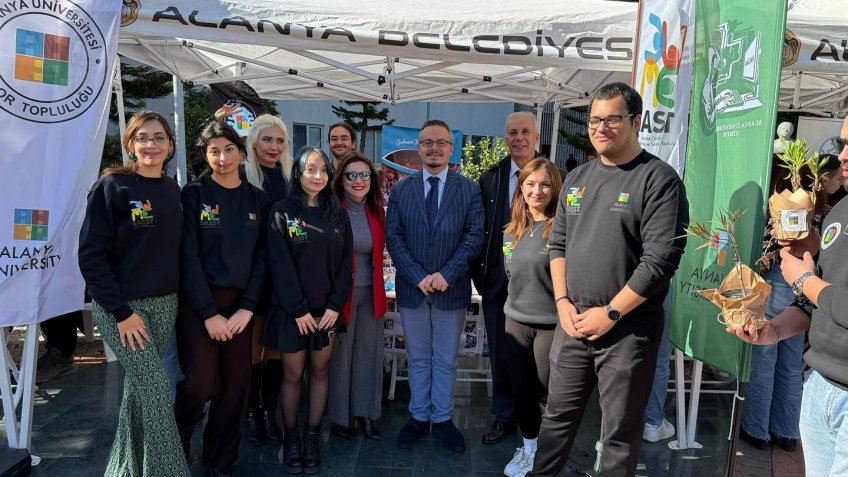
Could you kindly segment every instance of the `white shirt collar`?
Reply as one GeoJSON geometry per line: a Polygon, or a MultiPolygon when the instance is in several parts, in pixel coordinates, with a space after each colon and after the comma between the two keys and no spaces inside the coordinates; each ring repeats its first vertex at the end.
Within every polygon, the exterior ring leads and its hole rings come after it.
{"type": "Polygon", "coordinates": [[[520,171],[520,167],[516,164],[512,158],[510,158],[510,178],[514,177],[517,174],[515,173],[520,171]]]}
{"type": "Polygon", "coordinates": [[[445,167],[444,169],[435,175],[430,173],[426,168],[422,168],[422,177],[425,184],[427,184],[428,177],[438,177],[440,180],[439,185],[443,185],[445,184],[449,167],[445,167]]]}

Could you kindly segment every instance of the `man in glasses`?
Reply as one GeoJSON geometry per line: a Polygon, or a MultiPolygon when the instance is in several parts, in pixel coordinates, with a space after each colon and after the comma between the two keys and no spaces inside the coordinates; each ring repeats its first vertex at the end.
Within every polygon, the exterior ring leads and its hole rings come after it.
{"type": "Polygon", "coordinates": [[[611,83],[600,88],[591,99],[588,126],[589,138],[600,158],[574,170],[566,177],[550,238],[550,266],[560,324],[552,342],[549,393],[531,476],[556,475],[565,465],[588,400],[596,384],[599,389],[604,429],[601,465],[603,475],[635,475],[642,433],[645,407],[649,397],[664,320],[662,303],[685,247],[684,227],[688,220],[688,209],[683,184],[672,167],[640,148],[637,135],[641,124],[642,99],[634,89],[623,83],[611,83]]]}
{"type": "Polygon", "coordinates": [[[352,126],[344,122],[339,122],[330,126],[328,136],[328,142],[332,155],[332,164],[334,171],[347,153],[356,148],[356,135],[352,126]]]}
{"type": "Polygon", "coordinates": [[[503,229],[510,222],[512,200],[521,168],[537,156],[536,148],[540,139],[536,126],[535,116],[528,112],[516,112],[508,115],[505,126],[505,141],[510,154],[481,175],[479,182],[484,209],[484,244],[482,253],[471,266],[475,286],[483,298],[482,303],[492,371],[492,403],[491,412],[495,418],[488,432],[482,436],[482,443],[488,445],[497,444],[515,431],[516,426],[513,414],[514,400],[506,364],[505,347],[505,328],[506,318],[503,310],[507,296],[507,279],[504,267],[503,242],[503,229]]]}
{"type": "Polygon", "coordinates": [[[409,409],[411,417],[398,436],[398,446],[403,449],[410,449],[415,441],[429,433],[431,421],[433,434],[451,451],[462,452],[466,449],[464,437],[452,422],[453,392],[457,367],[457,349],[471,295],[469,262],[479,254],[483,239],[483,209],[477,184],[455,172],[448,170],[448,162],[453,150],[452,135],[448,124],[440,120],[427,120],[419,133],[418,149],[423,169],[396,183],[389,198],[386,222],[386,244],[396,267],[396,296],[405,335],[410,391],[409,409]]]}

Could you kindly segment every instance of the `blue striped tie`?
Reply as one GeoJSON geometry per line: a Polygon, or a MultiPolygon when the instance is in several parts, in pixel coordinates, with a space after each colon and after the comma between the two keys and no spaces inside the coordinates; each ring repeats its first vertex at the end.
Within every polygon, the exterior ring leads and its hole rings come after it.
{"type": "Polygon", "coordinates": [[[439,178],[435,176],[431,176],[426,180],[429,182],[430,186],[425,202],[428,225],[433,228],[437,216],[439,204],[438,203],[438,190],[439,178]]]}

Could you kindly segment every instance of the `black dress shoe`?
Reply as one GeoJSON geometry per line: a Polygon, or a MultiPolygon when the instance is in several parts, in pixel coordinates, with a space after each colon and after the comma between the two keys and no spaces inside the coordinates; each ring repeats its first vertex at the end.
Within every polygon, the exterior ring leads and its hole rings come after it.
{"type": "Polygon", "coordinates": [[[496,420],[492,425],[488,433],[487,433],[482,436],[482,443],[486,445],[491,445],[499,443],[505,439],[508,436],[512,434],[516,431],[516,424],[504,424],[496,420]]]}
{"type": "Polygon", "coordinates": [[[234,471],[225,471],[217,469],[210,469],[212,468],[208,469],[208,476],[211,477],[232,477],[235,475],[234,471]]]}
{"type": "Polygon", "coordinates": [[[353,434],[351,427],[341,426],[336,424],[330,423],[330,434],[336,436],[341,437],[345,439],[351,439],[353,434]]]}
{"type": "Polygon", "coordinates": [[[464,452],[466,448],[464,437],[459,429],[454,424],[451,419],[443,422],[433,424],[433,431],[434,437],[441,439],[446,448],[454,452],[464,452]]]}
{"type": "Polygon", "coordinates": [[[427,434],[430,431],[429,426],[430,422],[420,421],[410,417],[409,421],[401,430],[398,436],[397,443],[398,447],[402,449],[410,449],[414,443],[416,441],[427,434]]]}
{"type": "Polygon", "coordinates": [[[757,450],[765,450],[769,444],[769,440],[757,438],[750,435],[742,428],[740,426],[739,433],[739,439],[745,441],[750,445],[757,450]]]}
{"type": "Polygon", "coordinates": [[[776,440],[777,445],[783,450],[787,452],[795,452],[797,444],[797,439],[778,437],[776,440]]]}
{"type": "Polygon", "coordinates": [[[367,418],[357,417],[356,420],[359,426],[362,430],[365,438],[376,440],[381,440],[381,436],[373,420],[367,418]]]}

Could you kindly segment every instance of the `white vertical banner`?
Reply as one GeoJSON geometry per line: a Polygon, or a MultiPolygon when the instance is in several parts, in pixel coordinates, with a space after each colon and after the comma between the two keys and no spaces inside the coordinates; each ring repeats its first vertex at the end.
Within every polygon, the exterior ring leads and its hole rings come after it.
{"type": "Polygon", "coordinates": [[[642,123],[639,134],[640,143],[644,149],[672,165],[682,178],[686,153],[687,129],[693,67],[695,12],[694,0],[642,0],[640,4],[632,81],[632,86],[641,94],[643,101],[642,123]]]}
{"type": "Polygon", "coordinates": [[[0,137],[0,304],[0,325],[30,324],[82,308],[84,285],[77,262],[78,239],[85,208],[86,194],[97,175],[107,126],[112,70],[117,48],[121,2],[114,0],[9,0],[0,9],[0,137]]]}

